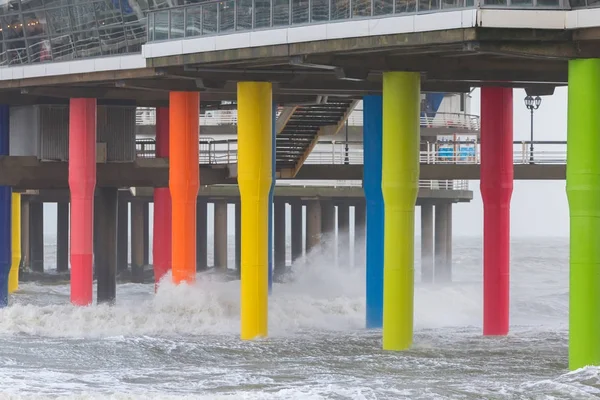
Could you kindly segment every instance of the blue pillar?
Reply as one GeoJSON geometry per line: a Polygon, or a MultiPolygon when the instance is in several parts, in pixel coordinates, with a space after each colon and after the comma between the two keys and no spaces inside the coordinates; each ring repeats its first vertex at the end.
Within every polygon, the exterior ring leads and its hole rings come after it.
{"type": "Polygon", "coordinates": [[[364,155],[363,186],[366,202],[366,328],[381,328],[383,316],[383,282],[384,262],[383,258],[384,248],[384,205],[381,185],[382,179],[382,96],[364,96],[363,101],[363,133],[364,155]]]}
{"type": "MultiPolygon", "coordinates": [[[[0,307],[6,307],[8,304],[8,281],[12,259],[12,240],[11,217],[12,188],[8,186],[0,186],[0,307]]],[[[5,105],[0,105],[0,156],[9,156],[9,106],[5,105]]]]}
{"type": "Polygon", "coordinates": [[[276,129],[277,105],[274,101],[272,112],[272,181],[269,196],[268,226],[268,289],[270,294],[272,292],[273,276],[273,205],[274,189],[276,182],[276,129]]]}

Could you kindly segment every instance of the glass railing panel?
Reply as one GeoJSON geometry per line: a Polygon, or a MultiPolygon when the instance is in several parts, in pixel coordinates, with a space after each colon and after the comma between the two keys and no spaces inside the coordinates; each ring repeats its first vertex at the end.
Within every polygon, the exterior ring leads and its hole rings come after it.
{"type": "Polygon", "coordinates": [[[263,28],[267,28],[271,26],[271,0],[255,0],[255,11],[256,9],[255,15],[254,28],[259,29],[263,28]]]}
{"type": "Polygon", "coordinates": [[[155,38],[155,40],[167,40],[169,32],[169,10],[163,10],[154,14],[154,31],[153,35],[155,38]]]}
{"type": "Polygon", "coordinates": [[[308,23],[309,19],[309,0],[292,0],[292,24],[303,24],[308,23]]]}
{"type": "Polygon", "coordinates": [[[217,34],[218,3],[210,3],[202,5],[202,35],[206,35],[217,34]]]}
{"type": "Polygon", "coordinates": [[[230,1],[219,2],[219,19],[218,32],[221,33],[230,32],[234,30],[235,26],[235,0],[228,0],[230,1]]]}
{"type": "Polygon", "coordinates": [[[273,10],[273,26],[289,26],[291,22],[290,16],[291,16],[290,12],[291,8],[291,0],[273,0],[274,7],[273,10]]]}
{"type": "Polygon", "coordinates": [[[311,22],[324,22],[329,20],[329,0],[312,0],[311,5],[311,22]]]}
{"type": "Polygon", "coordinates": [[[395,9],[395,13],[412,13],[416,12],[417,2],[417,0],[396,0],[395,9]]]}
{"type": "Polygon", "coordinates": [[[330,3],[331,10],[330,13],[330,19],[335,21],[336,20],[350,19],[350,0],[331,0],[330,3]]]}
{"type": "Polygon", "coordinates": [[[252,14],[253,0],[238,0],[236,13],[237,17],[236,24],[236,30],[240,31],[251,30],[252,28],[252,14]]]}
{"type": "Polygon", "coordinates": [[[186,11],[185,30],[185,36],[188,37],[200,36],[202,33],[202,6],[195,6],[193,7],[188,7],[186,11]]]}
{"type": "Polygon", "coordinates": [[[394,0],[374,0],[373,5],[373,15],[376,16],[388,15],[393,13],[394,5],[394,0]]]}
{"type": "Polygon", "coordinates": [[[171,16],[170,14],[171,19],[170,26],[170,39],[174,39],[183,38],[185,35],[185,14],[183,8],[179,8],[171,10],[171,16]]]}
{"type": "Polygon", "coordinates": [[[372,0],[353,0],[352,5],[352,17],[370,17],[372,13],[372,0]]]}

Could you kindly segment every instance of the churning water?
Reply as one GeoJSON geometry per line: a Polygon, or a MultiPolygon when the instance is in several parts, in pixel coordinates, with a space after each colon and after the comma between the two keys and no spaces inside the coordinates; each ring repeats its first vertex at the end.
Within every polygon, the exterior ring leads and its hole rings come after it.
{"type": "Polygon", "coordinates": [[[328,250],[315,253],[296,265],[293,281],[275,285],[269,306],[270,338],[252,342],[239,341],[239,281],[226,282],[209,273],[199,275],[196,285],[176,287],[166,283],[155,296],[152,285],[124,284],[118,286],[116,306],[73,307],[68,304],[69,286],[26,284],[11,298],[12,306],[0,311],[0,399],[40,398],[81,399],[489,399],[590,399],[600,397],[600,369],[588,368],[569,373],[567,367],[568,268],[568,239],[516,239],[512,246],[511,309],[511,335],[503,338],[481,337],[482,306],[481,239],[454,238],[454,283],[443,286],[415,285],[415,348],[403,353],[381,352],[380,331],[364,331],[364,267],[335,266],[328,250]]]}

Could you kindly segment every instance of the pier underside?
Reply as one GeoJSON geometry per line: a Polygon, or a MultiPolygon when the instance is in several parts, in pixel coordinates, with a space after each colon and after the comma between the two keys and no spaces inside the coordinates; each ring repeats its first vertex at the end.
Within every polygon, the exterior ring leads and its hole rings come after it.
{"type": "Polygon", "coordinates": [[[273,100],[280,104],[313,104],[319,101],[316,96],[332,96],[354,98],[381,93],[383,71],[416,71],[422,74],[422,91],[447,92],[468,92],[471,87],[488,85],[526,88],[538,94],[551,93],[555,87],[567,84],[567,59],[600,57],[600,29],[560,30],[468,28],[427,32],[387,35],[235,49],[147,59],[147,67],[142,69],[75,74],[38,78],[26,78],[0,81],[0,104],[38,104],[67,103],[69,98],[95,96],[100,104],[125,104],[145,106],[167,106],[169,91],[202,91],[202,108],[219,107],[221,101],[236,100],[236,81],[273,81],[273,100]]]}

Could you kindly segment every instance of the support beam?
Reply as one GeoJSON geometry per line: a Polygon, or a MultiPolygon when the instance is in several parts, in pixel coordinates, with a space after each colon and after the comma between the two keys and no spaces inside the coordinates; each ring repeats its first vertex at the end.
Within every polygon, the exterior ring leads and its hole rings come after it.
{"type": "Polygon", "coordinates": [[[317,200],[311,200],[306,203],[306,249],[307,255],[321,244],[322,226],[322,218],[320,202],[317,200]]]}
{"type": "Polygon", "coordinates": [[[235,251],[236,269],[239,278],[241,272],[241,206],[239,202],[235,204],[235,251]]]}
{"type": "MultiPolygon", "coordinates": [[[[4,307],[8,306],[9,278],[12,261],[12,223],[11,225],[12,188],[8,186],[0,186],[0,307],[4,307]]],[[[8,105],[0,105],[0,156],[9,156],[10,121],[10,110],[8,105]]]]}
{"type": "Polygon", "coordinates": [[[363,126],[364,156],[363,186],[365,195],[367,219],[366,248],[366,328],[381,328],[383,316],[383,285],[384,223],[384,205],[381,185],[382,177],[382,109],[383,105],[381,96],[364,96],[363,101],[363,126]]]}
{"type": "Polygon", "coordinates": [[[272,149],[273,123],[272,118],[272,84],[267,82],[238,82],[238,181],[242,210],[242,231],[241,302],[241,338],[245,340],[267,336],[268,326],[268,227],[269,198],[272,182],[272,159],[274,155],[272,149]]]}
{"type": "Polygon", "coordinates": [[[92,293],[93,277],[92,273],[93,247],[94,196],[96,181],[96,99],[84,98],[71,98],[70,102],[69,117],[69,186],[71,196],[70,219],[71,299],[72,304],[80,306],[90,305],[92,301],[92,293]]]}
{"type": "Polygon", "coordinates": [[[434,281],[437,283],[444,283],[448,282],[447,248],[448,212],[448,205],[445,203],[439,203],[435,205],[435,235],[434,239],[435,247],[435,258],[434,281]]]}
{"type": "Polygon", "coordinates": [[[116,299],[117,246],[118,188],[98,188],[98,194],[95,205],[98,218],[96,245],[95,261],[97,284],[97,304],[103,303],[114,304],[116,299]]]}
{"type": "Polygon", "coordinates": [[[303,249],[303,230],[302,223],[303,225],[302,210],[302,203],[299,201],[294,201],[289,203],[291,207],[291,260],[292,266],[296,260],[302,257],[303,249]]]}
{"type": "Polygon", "coordinates": [[[199,92],[170,92],[169,121],[169,159],[170,163],[169,174],[169,183],[172,205],[172,274],[173,282],[177,284],[184,282],[191,283],[195,282],[197,264],[196,263],[196,220],[197,198],[199,187],[199,172],[198,168],[199,152],[199,92]]]}
{"type": "Polygon", "coordinates": [[[434,230],[433,207],[432,203],[421,204],[421,281],[424,283],[433,283],[434,273],[434,230]]]}
{"type": "Polygon", "coordinates": [[[509,283],[510,241],[510,204],[513,188],[513,92],[512,88],[485,87],[481,88],[481,173],[480,188],[483,200],[484,224],[483,242],[484,248],[484,312],[483,335],[507,335],[509,330],[509,283]]]}
{"type": "Polygon", "coordinates": [[[150,265],[150,261],[149,257],[150,251],[150,235],[149,212],[149,202],[143,202],[143,221],[144,225],[143,234],[143,260],[144,265],[150,265]]]}
{"type": "Polygon", "coordinates": [[[274,191],[276,183],[276,137],[277,133],[276,129],[277,111],[277,103],[273,101],[272,106],[271,119],[272,123],[271,130],[271,181],[268,199],[268,242],[267,246],[268,256],[268,287],[269,295],[272,291],[274,266],[273,268],[273,213],[274,191]]]}
{"type": "Polygon", "coordinates": [[[569,368],[573,370],[588,366],[600,366],[600,291],[600,254],[598,250],[600,241],[600,158],[597,153],[600,146],[600,72],[600,59],[578,59],[569,61],[567,160],[567,178],[566,187],[570,216],[570,262],[569,341],[569,368]]]}
{"type": "Polygon", "coordinates": [[[321,221],[322,233],[324,235],[328,235],[328,240],[333,240],[335,235],[336,223],[336,211],[335,206],[333,202],[329,200],[321,200],[321,211],[322,223],[321,221]]]}
{"type": "Polygon", "coordinates": [[[27,200],[22,200],[21,209],[21,251],[22,267],[25,271],[30,269],[30,201],[26,199],[27,200]]]}
{"type": "Polygon", "coordinates": [[[12,238],[12,264],[10,270],[8,284],[8,293],[13,293],[18,290],[19,284],[19,275],[22,255],[21,254],[21,193],[12,193],[12,208],[11,212],[12,238]]]}
{"type": "Polygon", "coordinates": [[[69,233],[69,202],[57,202],[57,257],[56,255],[57,263],[57,272],[68,272],[69,264],[68,266],[69,233]]]}
{"type": "Polygon", "coordinates": [[[44,237],[43,233],[44,221],[44,213],[43,202],[30,202],[30,267],[33,272],[44,273],[44,237]]]}
{"type": "Polygon", "coordinates": [[[338,265],[340,265],[340,261],[345,265],[349,260],[350,245],[349,222],[349,204],[346,202],[340,202],[337,206],[337,255],[338,265]]]}
{"type": "Polygon", "coordinates": [[[353,244],[354,252],[353,265],[366,266],[366,208],[364,202],[359,202],[354,204],[354,246],[353,244]]]}
{"type": "Polygon", "coordinates": [[[117,256],[117,268],[119,272],[127,271],[129,266],[129,202],[126,197],[128,193],[120,190],[118,201],[119,201],[117,213],[118,211],[117,256]]]}
{"type": "Polygon", "coordinates": [[[281,275],[285,270],[286,266],[286,204],[284,200],[276,199],[274,205],[274,276],[277,277],[281,275]]]}
{"type": "Polygon", "coordinates": [[[452,242],[453,233],[452,228],[452,211],[453,204],[448,202],[447,207],[447,219],[446,223],[447,227],[446,236],[446,269],[447,267],[446,274],[447,282],[452,282],[452,270],[453,266],[452,260],[453,256],[452,242]]]}
{"type": "Polygon", "coordinates": [[[197,199],[196,232],[197,230],[196,243],[197,254],[196,269],[198,271],[204,271],[208,268],[207,237],[207,199],[199,198],[197,199]]]}
{"type": "Polygon", "coordinates": [[[411,346],[413,337],[414,287],[414,212],[418,190],[419,168],[419,156],[420,74],[411,72],[383,72],[383,115],[382,190],[384,201],[384,296],[383,319],[383,349],[388,350],[405,350],[411,346]]]}
{"type": "Polygon", "coordinates": [[[228,203],[223,200],[214,202],[214,232],[213,236],[214,240],[214,267],[219,269],[226,270],[228,262],[228,255],[227,214],[228,203]]]}
{"type": "Polygon", "coordinates": [[[144,279],[144,203],[141,201],[132,201],[131,204],[131,281],[135,283],[143,283],[144,279]]]}
{"type": "MultiPolygon", "coordinates": [[[[153,231],[153,263],[155,283],[155,291],[161,280],[171,269],[171,259],[172,255],[171,248],[171,239],[172,234],[171,225],[171,195],[168,187],[154,189],[154,208],[153,231]]],[[[156,157],[169,158],[169,109],[165,107],[156,108],[156,157]]]]}

